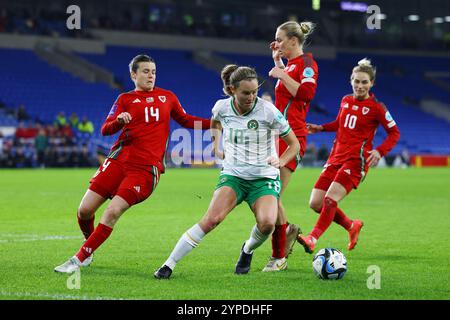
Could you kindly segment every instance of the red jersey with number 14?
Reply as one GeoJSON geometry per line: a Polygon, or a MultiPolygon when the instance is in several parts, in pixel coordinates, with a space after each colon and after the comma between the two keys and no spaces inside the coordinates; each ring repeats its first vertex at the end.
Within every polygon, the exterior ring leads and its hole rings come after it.
{"type": "Polygon", "coordinates": [[[108,156],[108,158],[116,159],[122,162],[142,166],[155,166],[163,173],[165,168],[164,159],[170,131],[170,119],[172,118],[182,126],[188,128],[194,128],[194,123],[198,121],[204,130],[209,129],[210,125],[210,120],[188,115],[181,106],[178,99],[175,94],[170,91],[157,87],[150,91],[132,91],[122,94],[118,97],[101,129],[102,135],[111,135],[123,129],[118,139],[112,147],[108,156]],[[131,115],[132,119],[130,123],[124,125],[117,122],[117,116],[123,112],[127,112],[131,115]]]}
{"type": "Polygon", "coordinates": [[[395,145],[399,139],[400,133],[397,127],[396,123],[383,103],[376,100],[375,96],[371,93],[369,98],[364,100],[355,99],[353,95],[344,96],[341,102],[340,109],[336,120],[330,123],[323,125],[325,131],[337,131],[332,151],[326,164],[342,164],[349,160],[356,159],[360,159],[365,166],[366,160],[369,155],[368,151],[373,150],[373,139],[379,124],[383,126],[388,135],[381,145],[376,148],[379,152],[381,156],[385,156],[395,145]]]}

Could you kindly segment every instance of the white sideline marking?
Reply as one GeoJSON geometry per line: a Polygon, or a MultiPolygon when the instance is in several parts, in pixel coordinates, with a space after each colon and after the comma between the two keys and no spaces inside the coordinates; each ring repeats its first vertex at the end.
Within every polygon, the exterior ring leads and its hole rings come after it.
{"type": "Polygon", "coordinates": [[[82,239],[81,235],[77,236],[73,236],[51,235],[44,236],[34,235],[30,235],[10,234],[0,234],[0,237],[12,237],[16,239],[0,239],[0,243],[20,242],[41,241],[57,240],[78,239],[82,239]]]}
{"type": "Polygon", "coordinates": [[[47,298],[59,300],[71,299],[80,300],[126,300],[122,298],[108,297],[100,297],[102,296],[92,297],[84,295],[71,295],[59,294],[41,293],[19,292],[10,292],[0,291],[0,296],[19,297],[42,298],[47,298]]]}

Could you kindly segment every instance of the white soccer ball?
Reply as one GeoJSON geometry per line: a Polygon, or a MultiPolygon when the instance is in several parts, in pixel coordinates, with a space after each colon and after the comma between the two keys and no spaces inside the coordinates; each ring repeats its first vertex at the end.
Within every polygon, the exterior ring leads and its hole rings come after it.
{"type": "Polygon", "coordinates": [[[337,279],[335,280],[342,279],[347,270],[347,262],[344,254],[340,251],[334,248],[325,248],[318,251],[318,253],[314,256],[312,264],[314,272],[319,279],[337,279]]]}

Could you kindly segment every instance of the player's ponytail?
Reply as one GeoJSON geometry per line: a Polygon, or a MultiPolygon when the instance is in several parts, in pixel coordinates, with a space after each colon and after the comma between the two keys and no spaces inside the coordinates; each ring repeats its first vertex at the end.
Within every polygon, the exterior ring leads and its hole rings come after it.
{"type": "Polygon", "coordinates": [[[358,65],[354,67],[352,72],[352,76],[353,78],[353,74],[357,72],[364,72],[368,74],[371,81],[374,81],[376,76],[376,68],[372,65],[370,60],[366,58],[364,58],[359,61],[358,60],[358,65]]]}
{"type": "Polygon", "coordinates": [[[221,77],[223,84],[223,90],[226,95],[231,96],[232,96],[230,79],[231,75],[238,67],[237,65],[233,64],[229,64],[224,67],[221,72],[221,77]]]}
{"type": "Polygon", "coordinates": [[[311,22],[307,21],[302,21],[304,22],[299,23],[295,21],[288,21],[278,26],[278,29],[285,31],[287,37],[290,38],[295,37],[299,40],[299,45],[303,45],[307,39],[308,37],[313,31],[315,27],[315,24],[311,22]]]}
{"type": "Polygon", "coordinates": [[[231,87],[238,88],[240,81],[245,80],[250,80],[257,79],[257,75],[256,71],[252,68],[244,66],[238,66],[233,64],[229,64],[224,67],[221,72],[221,78],[223,82],[224,87],[223,88],[224,93],[229,96],[233,96],[231,89],[231,87]]]}

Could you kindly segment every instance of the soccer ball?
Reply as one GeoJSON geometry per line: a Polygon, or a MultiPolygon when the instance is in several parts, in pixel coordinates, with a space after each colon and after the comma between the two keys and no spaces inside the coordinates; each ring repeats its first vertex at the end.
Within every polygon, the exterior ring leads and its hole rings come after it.
{"type": "Polygon", "coordinates": [[[347,262],[344,254],[340,251],[334,248],[323,248],[314,256],[312,264],[314,272],[319,279],[342,279],[345,274],[347,270],[347,262]]]}

